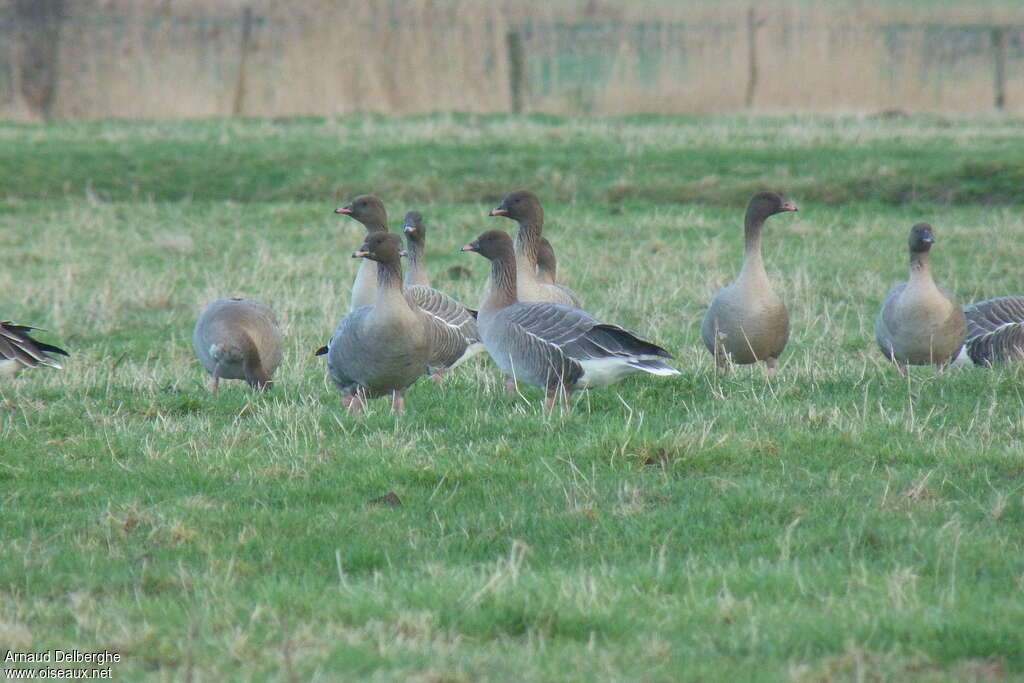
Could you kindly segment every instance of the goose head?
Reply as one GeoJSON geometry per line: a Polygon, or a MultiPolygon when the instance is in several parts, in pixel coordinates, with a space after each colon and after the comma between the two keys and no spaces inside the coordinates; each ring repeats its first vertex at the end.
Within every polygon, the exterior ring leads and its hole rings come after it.
{"type": "Polygon", "coordinates": [[[494,216],[503,216],[514,220],[521,224],[541,225],[543,221],[543,210],[539,200],[535,194],[526,190],[518,190],[507,195],[499,206],[491,211],[489,215],[494,216]]]}
{"type": "Polygon", "coordinates": [[[377,197],[373,195],[361,195],[354,198],[348,205],[336,209],[334,213],[348,215],[361,223],[370,231],[387,231],[387,217],[383,202],[377,197]]]}
{"type": "Polygon", "coordinates": [[[929,251],[935,241],[933,234],[932,227],[926,223],[918,223],[912,227],[909,239],[909,246],[911,253],[924,253],[929,251]]]}
{"type": "Polygon", "coordinates": [[[387,264],[398,264],[400,257],[406,255],[401,246],[401,241],[398,236],[388,233],[372,233],[366,239],[362,247],[352,254],[353,258],[364,258],[387,264]]]}

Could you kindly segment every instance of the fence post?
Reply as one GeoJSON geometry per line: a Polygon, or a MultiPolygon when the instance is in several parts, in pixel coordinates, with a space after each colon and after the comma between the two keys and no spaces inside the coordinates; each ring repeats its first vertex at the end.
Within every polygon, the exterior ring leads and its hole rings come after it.
{"type": "Polygon", "coordinates": [[[61,24],[66,15],[66,0],[13,0],[10,8],[14,25],[13,58],[11,68],[12,84],[15,96],[21,98],[32,112],[46,120],[52,119],[57,96],[59,43],[61,36],[61,24]]]}
{"type": "Polygon", "coordinates": [[[1006,29],[1003,27],[993,27],[991,34],[994,64],[994,103],[997,110],[1004,110],[1006,101],[1005,83],[1006,47],[1006,29]]]}
{"type": "Polygon", "coordinates": [[[747,109],[752,109],[759,75],[758,68],[756,42],[756,35],[759,28],[764,24],[765,20],[757,18],[755,9],[752,5],[748,10],[747,17],[747,37],[748,59],[748,78],[745,97],[745,105],[747,109]]]}
{"type": "Polygon", "coordinates": [[[242,16],[242,28],[239,65],[234,98],[232,108],[232,115],[237,117],[242,113],[246,87],[246,76],[247,62],[253,22],[253,15],[251,7],[245,7],[242,16]]]}
{"type": "Polygon", "coordinates": [[[526,79],[525,56],[521,33],[515,29],[507,33],[506,38],[508,56],[511,108],[514,113],[522,113],[524,105],[524,97],[526,89],[526,79]]]}

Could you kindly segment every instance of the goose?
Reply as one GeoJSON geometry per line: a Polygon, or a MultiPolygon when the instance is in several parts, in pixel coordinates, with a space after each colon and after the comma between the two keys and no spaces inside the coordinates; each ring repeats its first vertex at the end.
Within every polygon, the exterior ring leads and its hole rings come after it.
{"type": "Polygon", "coordinates": [[[742,267],[736,280],[719,290],[712,298],[701,328],[702,340],[715,359],[719,372],[727,372],[731,364],[748,364],[765,361],[768,378],[775,377],[779,357],[785,348],[789,335],[789,321],[786,307],[774,290],[765,270],[761,249],[761,238],[764,222],[771,215],[798,210],[794,204],[785,202],[779,194],[772,192],[762,192],[753,196],[748,205],[745,217],[745,254],[742,267]]]}
{"type": "MultiPolygon", "coordinates": [[[[407,283],[403,293],[417,306],[439,323],[450,328],[457,335],[447,335],[434,346],[430,360],[430,371],[435,381],[440,385],[447,372],[483,350],[475,317],[466,307],[447,294],[424,284],[407,283]]],[[[367,237],[377,234],[387,234],[387,215],[383,200],[373,195],[360,195],[335,212],[347,215],[364,224],[367,230],[367,237]]],[[[365,257],[359,268],[353,288],[350,311],[374,303],[376,299],[378,263],[365,257]]],[[[409,251],[409,259],[417,259],[411,267],[418,267],[423,273],[423,251],[425,232],[422,227],[422,216],[417,212],[410,212],[407,216],[405,233],[411,245],[415,238],[409,235],[409,216],[418,216],[418,224],[415,220],[412,226],[420,228],[418,252],[415,257],[409,251]]],[[[321,346],[315,355],[326,355],[328,346],[321,346]]]]}
{"type": "Polygon", "coordinates": [[[328,375],[345,396],[344,403],[356,416],[360,413],[366,399],[392,394],[392,409],[395,414],[404,413],[404,391],[427,371],[428,366],[439,353],[438,349],[457,344],[457,331],[426,313],[405,295],[402,279],[400,256],[402,252],[400,238],[388,233],[376,232],[369,235],[361,249],[353,253],[354,258],[373,259],[377,264],[377,284],[374,304],[357,308],[343,318],[327,346],[328,375]]]}
{"type": "Polygon", "coordinates": [[[0,375],[13,376],[21,369],[42,366],[46,366],[62,370],[62,364],[55,358],[47,354],[69,355],[66,351],[56,346],[41,342],[33,338],[30,333],[39,329],[30,326],[20,325],[10,321],[0,321],[0,375]]]}
{"type": "MultiPolygon", "coordinates": [[[[541,237],[538,243],[537,258],[537,277],[538,281],[546,285],[552,286],[562,291],[569,298],[576,300],[576,294],[566,287],[557,282],[557,259],[553,248],[547,238],[541,237]]],[[[574,306],[579,307],[578,303],[574,306]]]]}
{"type": "Polygon", "coordinates": [[[888,293],[876,321],[876,340],[883,354],[894,363],[901,374],[906,375],[908,365],[920,365],[935,364],[943,367],[958,356],[965,339],[966,321],[964,312],[957,303],[954,296],[938,287],[933,280],[928,256],[934,241],[932,227],[925,223],[917,223],[911,230],[909,239],[910,275],[908,282],[897,285],[888,293]]]}
{"type": "Polygon", "coordinates": [[[501,216],[517,221],[519,229],[515,245],[517,276],[517,297],[522,302],[550,302],[576,307],[580,306],[579,297],[568,287],[540,281],[537,274],[538,262],[538,252],[543,229],[544,215],[540,201],[533,193],[525,190],[518,190],[507,195],[499,206],[490,212],[490,216],[501,216]]]}
{"type": "Polygon", "coordinates": [[[971,304],[964,308],[966,323],[966,340],[958,361],[965,356],[973,364],[987,367],[999,363],[1010,363],[1024,360],[1024,296],[1012,295],[989,299],[971,304]]]}
{"type": "Polygon", "coordinates": [[[462,251],[478,253],[491,261],[490,290],[478,314],[478,322],[484,346],[501,370],[516,379],[546,389],[545,409],[550,412],[557,398],[567,402],[572,391],[609,385],[630,374],[677,375],[679,371],[665,363],[664,359],[672,357],[665,349],[637,337],[621,327],[601,322],[579,308],[548,302],[520,302],[517,293],[517,264],[512,239],[503,231],[491,229],[463,247],[462,251]]]}
{"type": "MultiPolygon", "coordinates": [[[[384,233],[388,232],[386,211],[382,201],[374,195],[361,195],[354,198],[349,204],[335,209],[335,213],[349,216],[363,224],[368,236],[379,232],[384,233]]],[[[350,302],[350,312],[362,306],[371,305],[375,299],[377,280],[377,263],[370,259],[362,259],[353,284],[350,302]]]]}
{"type": "Polygon", "coordinates": [[[430,276],[425,266],[425,250],[426,228],[423,223],[422,213],[416,211],[409,211],[405,217],[403,231],[406,236],[409,264],[405,274],[405,285],[431,286],[430,276]]]}
{"type": "Polygon", "coordinates": [[[199,360],[211,377],[210,390],[217,393],[220,379],[244,379],[254,390],[267,391],[272,385],[272,376],[282,360],[283,336],[273,311],[265,305],[252,299],[238,298],[220,298],[208,305],[197,319],[193,334],[193,344],[199,360]]]}

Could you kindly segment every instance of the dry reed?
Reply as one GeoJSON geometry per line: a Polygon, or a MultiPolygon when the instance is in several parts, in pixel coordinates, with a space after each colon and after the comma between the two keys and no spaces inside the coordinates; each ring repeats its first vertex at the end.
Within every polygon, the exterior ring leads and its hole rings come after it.
{"type": "MultiPolygon", "coordinates": [[[[685,113],[744,110],[748,105],[750,48],[753,44],[758,75],[749,104],[754,111],[868,111],[895,110],[970,113],[994,109],[997,35],[1004,41],[1006,111],[1024,112],[1024,7],[1011,2],[966,6],[836,2],[823,4],[780,0],[749,4],[736,2],[638,3],[579,2],[388,0],[384,2],[321,0],[293,3],[280,0],[147,0],[88,0],[70,4],[60,30],[56,92],[50,112],[33,111],[18,94],[17,49],[0,51],[0,118],[11,120],[193,117],[331,115],[365,111],[404,115],[439,111],[504,112],[512,107],[509,33],[516,32],[523,48],[523,109],[530,111],[576,114],[685,113]],[[244,9],[251,10],[251,39],[242,47],[244,9]],[[751,41],[749,31],[750,10],[757,26],[751,41]]],[[[0,20],[0,35],[24,36],[23,28],[0,20]]]]}

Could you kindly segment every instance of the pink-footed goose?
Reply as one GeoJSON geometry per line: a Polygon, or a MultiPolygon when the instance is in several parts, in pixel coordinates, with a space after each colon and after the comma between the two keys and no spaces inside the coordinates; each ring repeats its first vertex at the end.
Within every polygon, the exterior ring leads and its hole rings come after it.
{"type": "Polygon", "coordinates": [[[283,337],[274,313],[265,305],[252,299],[236,298],[221,298],[208,305],[198,318],[193,333],[193,344],[199,360],[211,377],[210,391],[217,393],[220,379],[243,379],[254,389],[264,391],[271,387],[273,374],[281,362],[283,337]]]}
{"type": "Polygon", "coordinates": [[[791,203],[784,202],[781,196],[772,192],[763,192],[755,195],[749,202],[745,217],[745,253],[742,268],[736,280],[720,290],[713,296],[701,327],[702,339],[713,356],[720,371],[727,371],[730,364],[749,364],[764,360],[769,378],[776,374],[778,359],[786,345],[789,335],[789,321],[786,307],[774,290],[765,270],[761,247],[761,239],[764,223],[768,217],[781,212],[797,211],[797,207],[791,203]]]}
{"type": "Polygon", "coordinates": [[[618,326],[602,323],[578,308],[549,302],[519,302],[517,294],[517,270],[512,240],[504,231],[490,230],[463,247],[463,251],[476,251],[491,261],[490,291],[479,312],[478,321],[484,345],[500,369],[516,379],[546,389],[545,408],[550,411],[559,397],[566,402],[571,391],[606,386],[630,374],[677,375],[678,371],[664,362],[672,356],[661,347],[641,339],[618,326]]]}
{"type": "Polygon", "coordinates": [[[431,287],[431,280],[425,264],[425,250],[426,230],[421,212],[415,211],[408,211],[405,217],[403,231],[406,237],[408,258],[409,263],[405,271],[405,282],[407,286],[415,285],[427,287],[431,287]]]}
{"type": "MultiPolygon", "coordinates": [[[[430,370],[435,380],[440,383],[446,372],[483,350],[475,318],[466,307],[448,295],[427,285],[407,283],[403,293],[428,315],[457,332],[458,336],[447,338],[444,344],[435,345],[430,360],[430,370]]],[[[366,226],[367,237],[377,234],[387,234],[387,214],[382,200],[373,195],[361,195],[344,207],[336,209],[336,213],[348,215],[366,226]]],[[[379,265],[371,259],[364,259],[358,270],[352,293],[351,311],[375,303],[378,284],[377,272],[379,265]]],[[[326,346],[316,351],[317,355],[323,355],[328,351],[326,346]]],[[[422,250],[417,256],[421,267],[423,255],[422,250]]]]}
{"type": "Polygon", "coordinates": [[[66,351],[56,346],[41,342],[33,338],[30,333],[38,329],[29,326],[19,325],[10,321],[1,321],[0,326],[0,375],[14,376],[20,369],[45,366],[62,369],[61,363],[49,354],[69,355],[66,351]]]}
{"type": "Polygon", "coordinates": [[[393,411],[398,414],[404,411],[404,391],[426,372],[429,365],[446,352],[444,348],[458,346],[461,342],[458,332],[445,323],[426,313],[406,296],[403,288],[400,258],[402,252],[400,238],[396,235],[378,232],[369,235],[361,250],[354,252],[353,257],[372,259],[377,263],[377,284],[374,303],[351,312],[343,318],[328,345],[327,356],[329,375],[344,395],[345,406],[358,415],[365,400],[388,394],[393,395],[393,411]]]}
{"type": "Polygon", "coordinates": [[[876,340],[883,354],[896,365],[901,374],[906,374],[907,365],[923,365],[934,364],[944,366],[957,357],[964,342],[966,330],[966,321],[964,313],[953,295],[937,286],[932,276],[929,257],[934,238],[931,226],[923,222],[913,226],[909,237],[910,269],[909,280],[894,287],[886,297],[876,321],[876,340]]]}
{"type": "Polygon", "coordinates": [[[529,302],[533,301],[558,303],[576,307],[580,306],[579,297],[570,289],[564,286],[540,281],[538,277],[538,255],[544,222],[544,212],[539,200],[533,193],[525,190],[519,190],[508,194],[499,206],[490,212],[490,216],[502,216],[516,221],[519,227],[515,245],[517,276],[517,295],[520,301],[529,302]]]}
{"type": "Polygon", "coordinates": [[[966,341],[959,357],[966,357],[973,364],[986,367],[1001,363],[1012,363],[1024,360],[1024,296],[1012,295],[988,299],[968,305],[964,309],[966,320],[966,341]]]}

